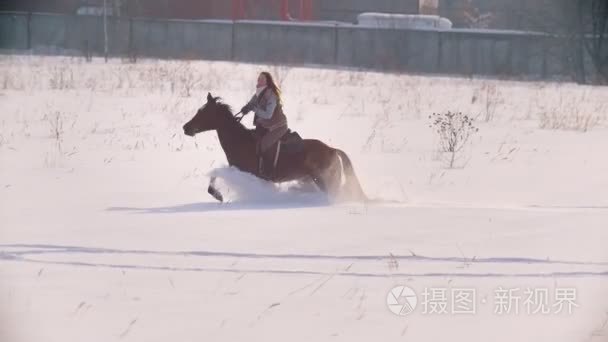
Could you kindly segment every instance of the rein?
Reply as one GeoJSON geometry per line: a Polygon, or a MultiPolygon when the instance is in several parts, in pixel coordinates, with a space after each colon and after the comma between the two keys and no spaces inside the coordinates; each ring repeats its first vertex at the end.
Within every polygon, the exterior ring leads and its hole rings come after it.
{"type": "Polygon", "coordinates": [[[237,112],[239,113],[234,114],[234,116],[236,120],[236,121],[240,123],[243,118],[244,118],[246,114],[242,113],[242,111],[237,112]]]}

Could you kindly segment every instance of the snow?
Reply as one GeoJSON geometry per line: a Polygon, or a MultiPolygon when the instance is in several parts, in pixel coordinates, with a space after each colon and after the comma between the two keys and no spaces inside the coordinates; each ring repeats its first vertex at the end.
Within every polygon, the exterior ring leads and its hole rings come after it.
{"type": "Polygon", "coordinates": [[[317,188],[312,184],[300,184],[296,182],[286,182],[282,184],[275,184],[260,180],[254,176],[248,173],[244,173],[233,167],[224,167],[213,169],[208,176],[209,178],[216,177],[218,181],[215,183],[216,188],[221,189],[225,202],[264,205],[284,205],[288,207],[296,205],[328,205],[330,202],[328,198],[319,192],[317,188]]]}
{"type": "Polygon", "coordinates": [[[608,229],[607,129],[608,88],[560,84],[398,75],[357,71],[210,62],[142,61],[132,64],[119,60],[84,62],[74,57],[0,57],[0,316],[0,341],[307,341],[438,341],[606,341],[608,334],[608,229]],[[215,133],[186,137],[180,129],[204,102],[208,90],[238,109],[250,96],[259,70],[269,69],[281,83],[290,126],[306,138],[318,138],[348,153],[366,193],[388,203],[329,205],[323,196],[295,184],[271,185],[227,167],[215,133]],[[455,169],[446,168],[427,116],[449,110],[466,112],[476,117],[479,130],[455,169]],[[475,289],[477,306],[475,314],[425,314],[421,305],[424,289],[475,289]],[[548,289],[550,305],[558,289],[576,288],[576,305],[572,313],[527,314],[523,303],[526,289],[548,289]],[[418,308],[408,316],[395,316],[386,306],[387,293],[397,285],[410,286],[418,295],[418,308]],[[519,288],[520,313],[495,314],[496,290],[519,288]],[[218,204],[205,190],[212,174],[221,177],[230,203],[218,204]]]}
{"type": "Polygon", "coordinates": [[[388,13],[365,12],[359,14],[357,17],[357,24],[363,26],[367,26],[385,28],[408,29],[437,29],[448,30],[452,28],[452,23],[449,19],[435,15],[420,15],[388,13]]]}

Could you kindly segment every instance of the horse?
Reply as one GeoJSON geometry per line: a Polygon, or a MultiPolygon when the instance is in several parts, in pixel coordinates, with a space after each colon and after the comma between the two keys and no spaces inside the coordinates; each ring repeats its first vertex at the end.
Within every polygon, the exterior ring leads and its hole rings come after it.
{"type": "MultiPolygon", "coordinates": [[[[207,101],[183,127],[184,134],[192,137],[199,133],[215,130],[229,165],[235,167],[240,171],[252,174],[259,178],[276,183],[295,181],[302,183],[308,183],[313,182],[319,190],[326,194],[332,200],[340,199],[358,201],[364,201],[368,199],[363,190],[356,175],[351,161],[346,153],[339,149],[331,147],[318,139],[301,139],[299,149],[279,149],[274,171],[270,178],[261,176],[258,171],[258,158],[256,154],[256,138],[253,130],[246,128],[232,112],[231,106],[222,102],[221,97],[214,97],[208,92],[207,101]],[[346,178],[342,181],[342,172],[346,178]]],[[[208,192],[219,201],[223,202],[223,197],[215,186],[215,177],[212,177],[208,187],[208,192]]]]}

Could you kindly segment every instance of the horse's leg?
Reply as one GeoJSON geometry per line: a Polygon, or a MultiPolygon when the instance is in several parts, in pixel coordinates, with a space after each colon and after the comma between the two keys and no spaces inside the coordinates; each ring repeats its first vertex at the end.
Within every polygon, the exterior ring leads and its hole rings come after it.
{"type": "Polygon", "coordinates": [[[337,200],[340,193],[342,177],[341,164],[339,159],[336,154],[332,154],[329,158],[330,160],[324,173],[325,183],[327,187],[327,193],[331,200],[337,200]]]}
{"type": "Polygon", "coordinates": [[[207,192],[214,197],[214,198],[220,202],[223,202],[223,197],[221,193],[215,186],[216,177],[214,175],[210,180],[210,181],[207,192]]]}
{"type": "Polygon", "coordinates": [[[321,191],[326,194],[331,201],[336,200],[340,192],[341,180],[341,165],[338,157],[332,153],[327,153],[320,163],[316,167],[312,178],[314,182],[321,191]]]}
{"type": "Polygon", "coordinates": [[[317,177],[313,177],[313,181],[317,186],[323,193],[327,193],[327,189],[328,190],[324,180],[322,176],[315,176],[317,177]]]}
{"type": "Polygon", "coordinates": [[[306,177],[298,179],[294,185],[289,187],[289,191],[292,191],[298,193],[309,193],[316,192],[319,190],[317,186],[311,177],[306,177]]]}

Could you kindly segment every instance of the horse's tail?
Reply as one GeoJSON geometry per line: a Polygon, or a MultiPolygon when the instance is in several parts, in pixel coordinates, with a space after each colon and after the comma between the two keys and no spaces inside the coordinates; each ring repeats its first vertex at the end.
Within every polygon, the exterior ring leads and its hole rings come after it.
{"type": "Polygon", "coordinates": [[[355,199],[360,200],[367,201],[368,197],[366,196],[356,175],[351,161],[347,154],[343,151],[339,149],[334,149],[340,158],[341,159],[344,172],[345,176],[345,185],[348,190],[355,196],[355,199]]]}

